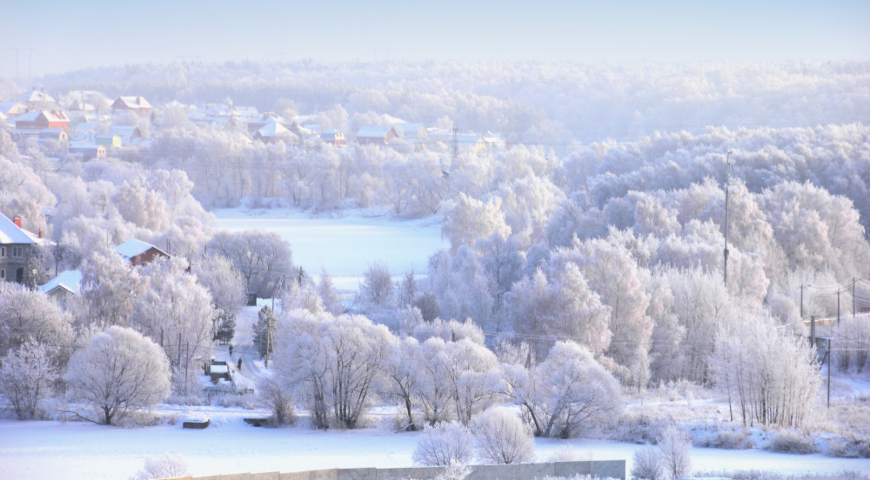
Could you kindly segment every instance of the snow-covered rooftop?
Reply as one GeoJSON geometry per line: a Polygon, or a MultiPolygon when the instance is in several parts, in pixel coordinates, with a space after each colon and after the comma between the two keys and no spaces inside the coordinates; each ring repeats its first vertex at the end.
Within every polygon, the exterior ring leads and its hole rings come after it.
{"type": "Polygon", "coordinates": [[[78,270],[71,270],[63,272],[45,284],[38,287],[42,292],[47,294],[58,288],[63,288],[76,295],[79,294],[82,277],[82,272],[78,270]]]}
{"type": "Polygon", "coordinates": [[[359,138],[382,138],[386,136],[388,132],[392,127],[391,125],[365,125],[360,128],[356,136],[359,138]]]}
{"type": "Polygon", "coordinates": [[[137,239],[131,239],[115,247],[114,250],[125,258],[125,260],[129,260],[147,251],[152,248],[154,248],[165,254],[162,250],[150,244],[137,239]]]}
{"type": "Polygon", "coordinates": [[[14,222],[0,212],[0,244],[35,244],[38,242],[34,238],[35,236],[18,227],[14,222]]]}

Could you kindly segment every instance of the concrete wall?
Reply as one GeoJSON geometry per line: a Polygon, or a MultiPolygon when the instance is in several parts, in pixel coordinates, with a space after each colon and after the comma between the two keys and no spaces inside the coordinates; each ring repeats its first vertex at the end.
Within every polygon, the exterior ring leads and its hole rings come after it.
{"type": "MultiPolygon", "coordinates": [[[[471,472],[465,480],[532,480],[548,476],[569,477],[577,474],[584,475],[590,474],[602,478],[609,477],[627,480],[625,459],[612,461],[587,461],[540,463],[507,465],[471,465],[471,472]]],[[[432,480],[446,471],[444,467],[411,467],[405,468],[377,469],[373,468],[317,470],[285,473],[273,472],[252,474],[248,473],[228,474],[200,477],[180,477],[172,480],[404,480],[408,479],[423,480],[432,480]]]]}

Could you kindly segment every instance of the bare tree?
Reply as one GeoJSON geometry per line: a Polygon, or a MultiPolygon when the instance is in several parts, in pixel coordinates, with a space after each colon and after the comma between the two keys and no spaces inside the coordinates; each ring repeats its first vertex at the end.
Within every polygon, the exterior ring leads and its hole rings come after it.
{"type": "Polygon", "coordinates": [[[477,449],[477,455],[482,461],[498,464],[510,464],[528,462],[534,459],[534,441],[531,430],[516,414],[504,407],[496,407],[485,411],[476,416],[470,426],[476,441],[477,449]]]}

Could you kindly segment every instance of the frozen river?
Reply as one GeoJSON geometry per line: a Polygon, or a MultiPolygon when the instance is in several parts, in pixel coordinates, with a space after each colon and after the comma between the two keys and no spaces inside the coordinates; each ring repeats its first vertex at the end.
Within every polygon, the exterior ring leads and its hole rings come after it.
{"type": "Polygon", "coordinates": [[[403,221],[389,220],[384,217],[367,216],[353,211],[339,218],[311,218],[308,213],[295,210],[279,209],[266,210],[220,209],[213,212],[218,218],[221,228],[232,231],[251,229],[261,229],[276,233],[289,242],[292,250],[294,264],[299,265],[309,274],[319,278],[321,267],[325,267],[338,288],[345,290],[357,290],[364,271],[372,263],[379,260],[387,264],[394,277],[399,277],[413,268],[415,272],[425,274],[429,256],[437,250],[450,245],[441,238],[439,219],[432,218],[420,220],[403,221]]]}

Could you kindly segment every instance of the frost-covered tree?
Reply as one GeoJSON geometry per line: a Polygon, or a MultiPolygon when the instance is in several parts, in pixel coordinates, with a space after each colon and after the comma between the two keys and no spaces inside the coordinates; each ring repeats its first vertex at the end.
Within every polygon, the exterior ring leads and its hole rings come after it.
{"type": "Polygon", "coordinates": [[[210,357],[214,340],[213,330],[214,320],[218,313],[213,306],[213,299],[206,289],[197,283],[196,277],[186,272],[188,265],[183,258],[173,258],[153,261],[141,271],[147,287],[136,299],[129,325],[161,345],[170,361],[173,372],[173,388],[177,395],[195,395],[200,393],[201,388],[198,378],[200,360],[210,357]]]}
{"type": "Polygon", "coordinates": [[[610,317],[609,326],[612,336],[606,355],[614,360],[621,368],[617,370],[623,379],[636,386],[643,386],[648,376],[650,342],[653,326],[652,320],[646,315],[650,300],[644,286],[648,280],[649,272],[639,267],[637,262],[623,245],[614,244],[604,239],[595,239],[576,243],[573,248],[560,250],[552,261],[553,265],[568,262],[576,264],[580,269],[590,288],[598,294],[602,303],[610,308],[610,317]]]}
{"type": "Polygon", "coordinates": [[[466,465],[472,462],[473,456],[472,442],[473,438],[467,427],[455,422],[444,422],[431,426],[427,426],[421,435],[416,449],[412,455],[412,459],[415,465],[424,466],[437,466],[466,465]]]}
{"type": "Polygon", "coordinates": [[[684,478],[690,473],[691,465],[691,452],[692,442],[691,435],[687,432],[673,425],[669,425],[661,434],[657,439],[657,444],[661,454],[662,469],[664,473],[664,477],[669,480],[678,480],[684,478]]]}
{"type": "Polygon", "coordinates": [[[269,298],[276,293],[277,288],[283,278],[285,282],[294,277],[295,273],[292,263],[291,252],[289,244],[274,233],[257,230],[247,230],[240,232],[218,232],[209,244],[209,250],[229,258],[245,280],[246,290],[255,292],[261,297],[269,298]]]}
{"type": "Polygon", "coordinates": [[[82,412],[77,414],[82,418],[100,424],[118,424],[131,412],[161,402],[170,394],[170,372],[169,361],[160,346],[133,330],[113,325],[107,330],[94,336],[87,348],[73,354],[65,378],[69,386],[69,393],[72,400],[87,405],[94,410],[92,415],[82,412]]]}
{"type": "Polygon", "coordinates": [[[483,462],[498,464],[513,464],[534,461],[534,448],[535,444],[530,428],[514,412],[504,407],[495,407],[487,410],[475,416],[470,425],[470,429],[474,435],[477,455],[483,462]]]}
{"type": "Polygon", "coordinates": [[[134,303],[139,295],[143,292],[147,285],[141,274],[139,269],[132,269],[120,256],[113,253],[107,253],[103,254],[95,253],[81,264],[83,290],[77,300],[77,309],[79,318],[85,323],[109,325],[129,326],[134,303]]]}
{"type": "Polygon", "coordinates": [[[391,397],[400,403],[400,411],[404,409],[403,413],[406,417],[407,430],[416,430],[414,415],[414,394],[417,388],[418,379],[417,365],[418,361],[417,357],[418,353],[419,343],[415,338],[406,335],[393,345],[385,362],[384,372],[385,380],[385,396],[391,397]]]}
{"type": "Polygon", "coordinates": [[[437,300],[440,316],[447,318],[470,318],[480,326],[487,326],[492,319],[494,300],[487,275],[478,255],[472,248],[462,245],[455,251],[443,250],[430,257],[428,270],[430,287],[437,300]]]}
{"type": "Polygon", "coordinates": [[[33,418],[37,415],[41,401],[52,396],[54,383],[58,376],[57,370],[49,356],[49,349],[43,344],[29,341],[16,349],[8,352],[0,361],[0,391],[11,403],[18,419],[23,420],[33,418]]]}
{"type": "Polygon", "coordinates": [[[206,288],[211,296],[212,302],[215,312],[212,328],[213,339],[226,343],[230,341],[234,334],[236,316],[245,304],[245,286],[244,279],[235,269],[231,261],[225,257],[214,255],[204,256],[204,257],[194,264],[194,272],[198,283],[206,288]]]}
{"type": "Polygon", "coordinates": [[[327,272],[323,267],[317,290],[322,300],[323,308],[328,312],[334,315],[338,315],[344,312],[344,308],[336,291],[330,275],[327,272]]]}
{"type": "Polygon", "coordinates": [[[744,311],[723,326],[718,335],[711,362],[715,384],[720,391],[729,397],[729,409],[736,408],[741,415],[744,425],[751,426],[757,424],[799,428],[807,422],[814,407],[821,380],[815,352],[802,337],[794,337],[790,331],[779,328],[767,314],[744,307],[744,311]]]}
{"type": "Polygon", "coordinates": [[[513,332],[527,338],[538,358],[544,358],[558,339],[571,339],[583,345],[596,355],[602,354],[609,346],[611,338],[609,323],[610,319],[610,308],[601,304],[599,295],[590,289],[583,275],[575,264],[570,263],[551,267],[549,278],[539,268],[532,278],[527,277],[518,282],[506,296],[504,312],[508,324],[513,332]]]}
{"type": "Polygon", "coordinates": [[[275,356],[276,370],[286,384],[294,385],[300,397],[310,405],[315,426],[322,429],[331,424],[343,428],[356,428],[362,416],[368,409],[376,392],[374,383],[382,374],[392,346],[397,340],[384,326],[374,324],[364,317],[344,315],[335,317],[327,313],[313,314],[304,310],[289,311],[286,318],[279,327],[275,356]]]}
{"type": "Polygon", "coordinates": [[[557,342],[544,362],[539,363],[530,370],[521,365],[503,364],[503,376],[502,393],[513,403],[519,406],[528,419],[536,436],[568,438],[580,434],[584,429],[609,423],[622,412],[623,402],[619,384],[612,375],[593,359],[587,349],[573,342],[557,342]]]}
{"type": "Polygon", "coordinates": [[[261,359],[267,359],[267,363],[273,352],[275,347],[278,318],[269,305],[262,307],[258,313],[258,321],[253,327],[253,342],[257,349],[261,359]]]}
{"type": "Polygon", "coordinates": [[[277,425],[294,424],[296,420],[295,406],[293,396],[292,387],[273,377],[262,377],[258,383],[257,392],[259,398],[265,407],[269,409],[272,413],[274,420],[277,425]]]}
{"type": "Polygon", "coordinates": [[[384,262],[376,261],[368,267],[364,273],[364,278],[359,288],[359,296],[364,304],[374,307],[390,307],[394,304],[395,293],[391,275],[388,267],[384,262]]]}
{"type": "Polygon", "coordinates": [[[0,356],[31,342],[43,343],[49,350],[49,355],[60,364],[64,363],[71,353],[69,349],[74,336],[70,316],[41,292],[29,290],[20,285],[2,281],[0,285],[0,356]]]}
{"type": "Polygon", "coordinates": [[[647,447],[635,451],[632,461],[631,476],[636,479],[641,480],[664,480],[663,464],[661,452],[658,448],[652,447],[647,447]]]}
{"type": "Polygon", "coordinates": [[[454,251],[463,245],[471,247],[478,238],[487,238],[494,234],[498,234],[507,237],[510,233],[510,229],[505,222],[504,212],[501,211],[501,202],[497,197],[485,202],[468,196],[464,193],[460,193],[452,206],[450,213],[445,216],[445,221],[442,228],[443,234],[449,240],[454,251]]]}

